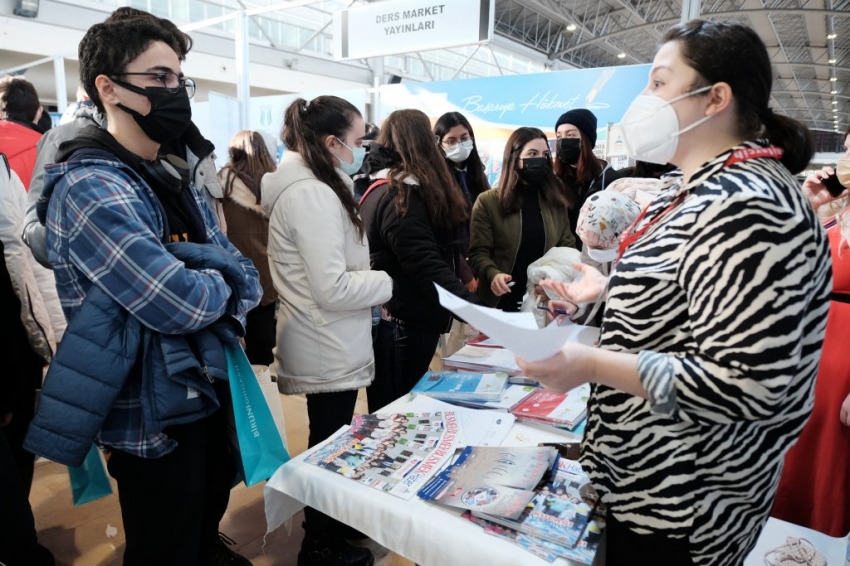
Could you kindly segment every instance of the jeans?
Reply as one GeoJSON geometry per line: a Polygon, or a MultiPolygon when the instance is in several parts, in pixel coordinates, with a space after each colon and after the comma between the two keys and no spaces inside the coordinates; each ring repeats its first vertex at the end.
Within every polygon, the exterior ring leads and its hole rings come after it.
{"type": "Polygon", "coordinates": [[[377,334],[373,343],[375,362],[375,377],[373,382],[367,389],[369,412],[375,412],[396,399],[408,393],[426,372],[435,353],[441,332],[414,327],[395,321],[381,320],[378,326],[377,334]]]}

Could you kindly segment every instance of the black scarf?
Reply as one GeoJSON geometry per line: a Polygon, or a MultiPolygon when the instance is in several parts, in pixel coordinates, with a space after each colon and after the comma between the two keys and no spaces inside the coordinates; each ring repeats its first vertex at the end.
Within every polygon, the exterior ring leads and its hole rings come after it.
{"type": "Polygon", "coordinates": [[[138,173],[148,184],[155,194],[163,210],[166,220],[166,232],[163,237],[167,241],[190,241],[198,243],[207,243],[206,230],[201,213],[190,190],[185,187],[177,192],[160,184],[145,171],[142,158],[126,149],[107,131],[96,126],[86,126],[75,138],[60,144],[57,162],[67,161],[75,152],[87,149],[97,149],[106,151],[138,173]]]}

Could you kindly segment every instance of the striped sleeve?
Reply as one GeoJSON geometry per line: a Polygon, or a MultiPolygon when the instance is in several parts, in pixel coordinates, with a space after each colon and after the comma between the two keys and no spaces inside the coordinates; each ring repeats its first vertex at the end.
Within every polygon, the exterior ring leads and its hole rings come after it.
{"type": "Polygon", "coordinates": [[[759,420],[774,417],[796,379],[800,365],[804,331],[809,304],[828,282],[828,273],[812,268],[811,259],[818,256],[810,225],[792,203],[758,197],[748,190],[713,200],[694,220],[693,237],[684,243],[677,281],[687,297],[687,320],[694,343],[685,353],[665,354],[644,350],[639,356],[639,372],[654,412],[691,422],[731,424],[743,420],[759,420]]]}

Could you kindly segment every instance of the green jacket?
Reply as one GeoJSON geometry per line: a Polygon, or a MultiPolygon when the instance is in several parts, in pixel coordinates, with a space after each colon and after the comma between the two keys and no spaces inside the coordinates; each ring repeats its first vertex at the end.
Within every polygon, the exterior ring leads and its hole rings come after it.
{"type": "MultiPolygon", "coordinates": [[[[495,307],[499,298],[493,294],[490,287],[493,278],[499,273],[511,273],[520,244],[522,228],[520,212],[502,218],[498,208],[498,189],[495,188],[481,194],[476,201],[472,211],[469,255],[468,259],[474,273],[480,278],[477,293],[485,305],[495,307]]],[[[540,204],[544,222],[545,240],[545,252],[554,247],[575,247],[575,240],[570,228],[567,208],[554,208],[541,200],[540,204]]]]}

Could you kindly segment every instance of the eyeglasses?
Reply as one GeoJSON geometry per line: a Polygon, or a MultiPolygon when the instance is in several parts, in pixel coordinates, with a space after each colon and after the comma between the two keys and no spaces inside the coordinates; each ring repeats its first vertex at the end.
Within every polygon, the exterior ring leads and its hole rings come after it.
{"type": "MultiPolygon", "coordinates": [[[[160,71],[158,72],[130,72],[116,73],[112,76],[144,76],[153,77],[157,80],[162,83],[163,87],[167,89],[170,94],[175,94],[181,90],[179,89],[186,88],[189,99],[193,97],[196,89],[196,85],[193,79],[182,77],[173,72],[160,71]]],[[[123,86],[126,86],[126,82],[116,81],[123,86]]]]}

